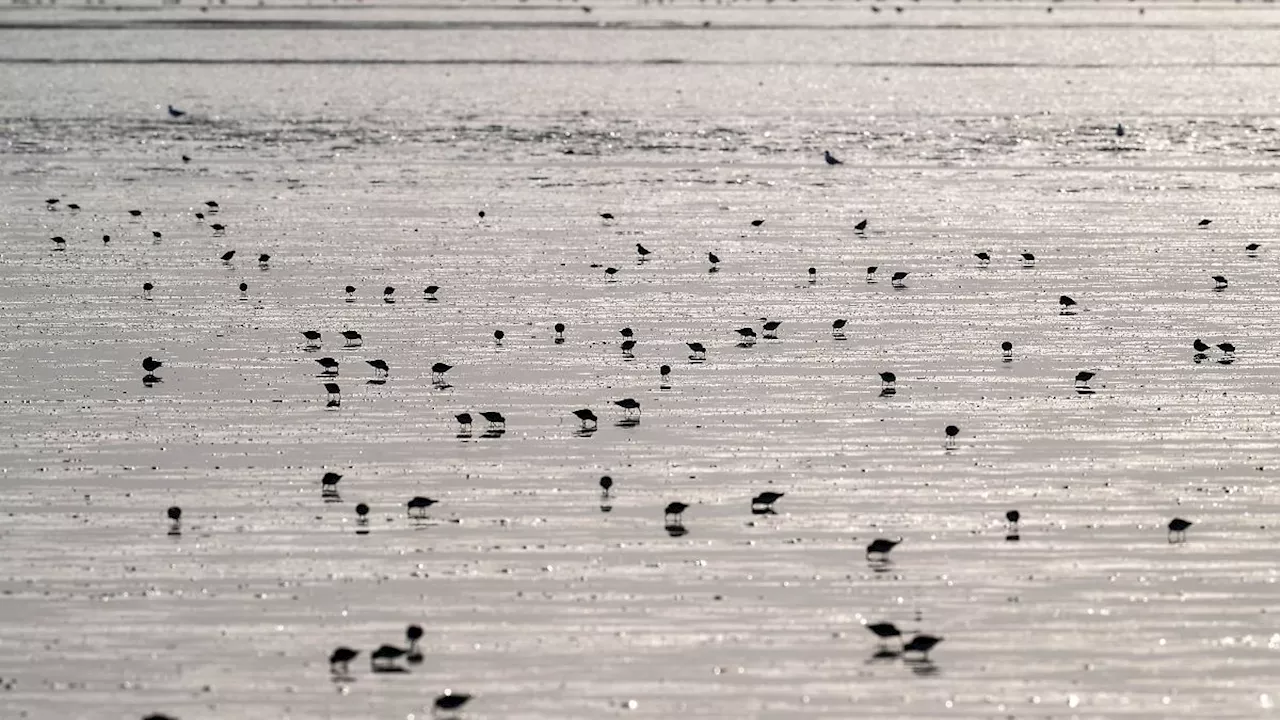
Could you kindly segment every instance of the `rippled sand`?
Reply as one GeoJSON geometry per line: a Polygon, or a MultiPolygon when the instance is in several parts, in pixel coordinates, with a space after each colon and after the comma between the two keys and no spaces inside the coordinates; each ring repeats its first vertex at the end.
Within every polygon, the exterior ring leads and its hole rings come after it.
{"type": "MultiPolygon", "coordinates": [[[[1005,53],[927,5],[903,14],[922,24],[908,57],[880,68],[846,67],[834,49],[807,65],[697,62],[707,43],[750,40],[755,30],[727,30],[713,41],[687,31],[564,29],[547,39],[537,11],[504,10],[516,26],[414,35],[351,28],[311,43],[297,30],[147,30],[14,30],[1,71],[0,315],[4,321],[0,471],[0,717],[128,719],[159,710],[191,718],[423,718],[445,688],[476,694],[466,717],[1251,718],[1273,715],[1280,667],[1275,556],[1278,360],[1274,124],[1266,98],[1277,70],[1248,56],[1275,10],[1217,6],[1191,21],[1097,33],[1116,8],[1062,10],[1086,14],[1055,43],[1017,20],[1040,7],[985,8],[1027,52],[1005,53]],[[926,662],[881,656],[862,623],[883,621],[945,637],[926,662]],[[407,675],[370,673],[366,656],[381,643],[401,643],[407,622],[424,624],[426,662],[407,675]],[[476,64],[464,49],[492,57],[544,61],[549,48],[610,63],[476,64]],[[329,407],[315,358],[340,360],[341,406],[329,407]],[[339,644],[363,650],[348,679],[333,680],[325,658],[339,644]],[[1123,38],[1155,38],[1148,68],[1123,67],[1123,38]],[[1054,54],[1095,39],[1103,67],[1075,67],[1054,54]],[[782,319],[778,337],[739,348],[735,329],[782,319]],[[1235,362],[1193,357],[1194,338],[1236,344],[1235,362]],[[682,537],[666,533],[661,510],[672,499],[688,502],[682,537]],[[871,538],[902,536],[887,564],[863,557],[871,538]],[[1201,41],[1217,32],[1247,57],[1219,61],[1201,41]],[[423,521],[406,518],[404,502],[418,494],[441,500],[423,521]],[[785,491],[774,516],[749,513],[750,496],[785,491]],[[1195,521],[1184,544],[1168,543],[1165,524],[1176,515],[1195,521]],[[406,66],[333,62],[374,49],[406,66]],[[47,63],[59,57],[135,58],[131,64],[47,63]],[[485,433],[482,410],[504,412],[506,433],[485,433]],[[321,496],[324,472],[343,473],[338,499],[321,496]],[[1020,540],[1006,541],[1005,511],[1022,512],[1020,540]],[[643,405],[637,424],[611,402],[630,396],[643,405]],[[587,406],[601,417],[588,435],[571,412],[587,406]],[[149,388],[140,361],[150,355],[165,361],[149,388]],[[265,51],[307,64],[239,62],[265,51]],[[928,67],[951,53],[977,59],[961,67],[928,67]],[[207,64],[175,62],[165,48],[186,48],[207,64]],[[165,508],[182,506],[181,535],[171,535],[165,508]],[[446,388],[432,382],[432,363],[451,363],[446,388]],[[365,361],[378,357],[392,368],[383,385],[365,361]],[[881,395],[881,371],[897,373],[896,395],[881,395]],[[460,435],[455,413],[477,414],[474,431],[460,435]],[[620,328],[635,329],[633,354],[620,350],[620,328]],[[359,330],[364,345],[346,349],[338,332],[359,330]],[[687,341],[706,344],[706,362],[691,362],[687,341]],[[945,425],[961,427],[956,448],[944,448],[945,425]],[[1083,394],[1072,380],[1082,370],[1097,373],[1083,394]],[[323,333],[320,350],[305,348],[305,329],[323,333]],[[617,483],[607,499],[595,484],[606,473],[617,483]],[[372,506],[368,526],[355,522],[358,502],[372,506]],[[45,210],[51,196],[82,209],[45,210]],[[166,103],[192,111],[173,122],[166,103]],[[826,167],[823,148],[847,161],[826,167]],[[1060,315],[1063,293],[1080,305],[1060,315]]],[[[762,54],[826,39],[805,7],[772,9],[762,54]]],[[[82,21],[83,12],[7,9],[6,22],[82,21]]],[[[694,25],[702,9],[667,8],[645,18],[694,25]]]]}

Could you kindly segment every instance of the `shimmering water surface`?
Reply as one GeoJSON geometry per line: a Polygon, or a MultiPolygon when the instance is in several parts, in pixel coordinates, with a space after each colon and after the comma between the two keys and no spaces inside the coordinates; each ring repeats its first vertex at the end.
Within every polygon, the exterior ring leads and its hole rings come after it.
{"type": "Polygon", "coordinates": [[[1270,718],[1280,693],[1277,563],[1280,343],[1277,333],[1279,11],[1266,4],[966,3],[823,3],[642,5],[629,3],[295,6],[6,6],[0,10],[0,388],[0,718],[131,718],[162,710],[180,718],[423,718],[444,689],[475,694],[467,718],[1270,718]],[[864,623],[884,621],[946,638],[928,658],[881,657],[864,623]],[[370,673],[369,651],[402,640],[407,622],[423,624],[426,660],[406,674],[370,673]],[[315,358],[338,358],[341,405],[330,406],[315,358]],[[348,677],[332,677],[326,655],[339,644],[362,649],[348,677]],[[735,329],[782,319],[777,337],[741,347],[735,329]],[[863,557],[870,539],[902,536],[888,563],[863,557]],[[424,520],[408,519],[403,503],[417,494],[440,500],[424,520]],[[684,500],[684,534],[668,535],[661,510],[684,500]],[[785,491],[773,515],[751,515],[751,496],[785,491]],[[1185,543],[1167,542],[1172,517],[1194,520],[1185,543]],[[1005,511],[1022,512],[1019,541],[1006,540],[1005,511]],[[342,472],[338,498],[321,495],[324,472],[342,472]],[[479,411],[504,413],[506,432],[488,432],[479,411]],[[587,406],[601,418],[588,434],[571,412],[587,406]],[[1194,338],[1238,348],[1195,356],[1194,338]],[[185,509],[178,536],[164,516],[171,504],[185,509]],[[384,383],[364,361],[379,358],[392,368],[384,383]],[[638,423],[611,401],[640,400],[638,423]],[[896,394],[881,394],[882,371],[896,373],[896,394]],[[344,348],[341,330],[360,331],[364,345],[344,348]],[[455,413],[477,414],[473,430],[460,433],[455,413]],[[143,357],[166,363],[146,385],[143,357]],[[706,361],[691,361],[688,341],[706,345],[706,361]],[[944,447],[946,424],[961,428],[955,448],[944,447]],[[436,383],[432,363],[455,366],[436,383]]]}

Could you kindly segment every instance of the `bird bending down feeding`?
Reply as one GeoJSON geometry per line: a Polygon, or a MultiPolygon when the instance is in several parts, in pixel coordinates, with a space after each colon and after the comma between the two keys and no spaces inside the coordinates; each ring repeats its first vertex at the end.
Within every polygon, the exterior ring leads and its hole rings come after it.
{"type": "Polygon", "coordinates": [[[986,267],[990,262],[990,254],[984,251],[980,252],[974,253],[974,257],[978,259],[978,265],[981,267],[986,267]]]}
{"type": "Polygon", "coordinates": [[[704,359],[706,358],[706,350],[702,343],[698,342],[687,342],[686,345],[690,350],[693,358],[704,359]]]}
{"type": "Polygon", "coordinates": [[[1077,305],[1077,302],[1072,298],[1065,295],[1061,295],[1058,301],[1064,314],[1069,313],[1071,308],[1077,305]]]}
{"type": "Polygon", "coordinates": [[[747,327],[736,329],[737,334],[739,334],[744,343],[749,343],[754,341],[757,335],[753,328],[747,327]]]}
{"type": "Polygon", "coordinates": [[[900,538],[893,540],[881,538],[877,538],[868,545],[866,549],[866,556],[877,555],[882,557],[886,557],[890,551],[904,540],[900,538]]]}
{"type": "Polygon", "coordinates": [[[1036,258],[1034,254],[1030,253],[1022,253],[1021,256],[1024,267],[1029,267],[1033,266],[1036,262],[1036,258]]]}
{"type": "Polygon", "coordinates": [[[437,362],[430,368],[433,376],[437,382],[444,382],[444,374],[451,370],[453,366],[447,364],[442,362],[437,362]]]}
{"type": "Polygon", "coordinates": [[[472,699],[472,695],[460,693],[456,695],[450,691],[446,691],[446,693],[436,698],[433,707],[437,710],[456,710],[460,708],[472,699]]]}
{"type": "Polygon", "coordinates": [[[339,375],[339,361],[332,357],[318,358],[316,361],[322,368],[322,374],[333,376],[339,375]]]}
{"type": "Polygon", "coordinates": [[[389,375],[389,365],[384,360],[378,359],[365,361],[369,365],[379,373],[383,375],[389,375]]]}
{"type": "Polygon", "coordinates": [[[472,416],[468,413],[464,412],[455,415],[455,419],[459,424],[460,430],[465,431],[470,429],[472,424],[472,416]]]}
{"type": "Polygon", "coordinates": [[[625,399],[614,401],[614,404],[624,409],[626,415],[630,415],[633,411],[637,414],[640,414],[640,402],[632,398],[625,398],[625,399]]]}
{"type": "Polygon", "coordinates": [[[1184,542],[1186,538],[1186,530],[1193,525],[1193,522],[1179,518],[1175,518],[1168,523],[1168,538],[1170,543],[1180,542],[1184,542]]]}
{"type": "Polygon", "coordinates": [[[501,412],[495,411],[480,412],[482,417],[486,419],[490,424],[492,426],[500,426],[505,428],[505,418],[501,412]]]}
{"type": "Polygon", "coordinates": [[[882,382],[882,388],[893,388],[896,384],[896,375],[892,372],[880,372],[879,376],[882,382]]]}
{"type": "Polygon", "coordinates": [[[1095,373],[1088,371],[1079,371],[1075,377],[1075,385],[1087,385],[1090,380],[1095,377],[1095,373]]]}
{"type": "Polygon", "coordinates": [[[1228,287],[1228,281],[1226,277],[1221,275],[1215,275],[1210,278],[1215,281],[1215,289],[1224,289],[1228,287]]]}
{"type": "Polygon", "coordinates": [[[587,428],[589,422],[593,428],[598,424],[597,416],[589,409],[584,408],[582,409],[574,410],[573,413],[581,422],[583,429],[587,428]]]}
{"type": "Polygon", "coordinates": [[[341,333],[349,346],[352,345],[362,344],[363,340],[362,336],[359,332],[351,330],[346,330],[341,333]]]}
{"type": "Polygon", "coordinates": [[[407,654],[407,650],[389,645],[382,645],[373,652],[370,657],[373,671],[385,670],[394,667],[394,661],[407,654]]]}
{"type": "Polygon", "coordinates": [[[685,503],[676,501],[668,504],[665,509],[664,520],[670,520],[677,524],[682,523],[682,514],[689,506],[685,503]]]}
{"type": "Polygon", "coordinates": [[[905,278],[910,274],[909,271],[899,271],[894,273],[891,279],[891,286],[897,288],[905,287],[905,278]]]}

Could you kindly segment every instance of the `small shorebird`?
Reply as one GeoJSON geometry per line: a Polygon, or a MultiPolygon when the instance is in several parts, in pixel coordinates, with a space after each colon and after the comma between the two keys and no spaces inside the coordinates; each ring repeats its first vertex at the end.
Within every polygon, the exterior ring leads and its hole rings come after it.
{"type": "Polygon", "coordinates": [[[170,117],[175,118],[179,118],[187,115],[187,112],[179,109],[170,104],[167,106],[167,110],[170,117]]]}
{"type": "Polygon", "coordinates": [[[1088,371],[1079,371],[1076,375],[1074,380],[1076,385],[1087,385],[1090,380],[1096,376],[1096,373],[1088,371]]]}
{"type": "Polygon", "coordinates": [[[322,368],[322,374],[326,375],[335,376],[339,374],[339,362],[335,359],[331,357],[326,357],[315,360],[322,368]]]}
{"type": "Polygon", "coordinates": [[[142,211],[134,209],[135,210],[129,210],[128,213],[133,217],[138,217],[142,215],[142,211]]]}
{"type": "Polygon", "coordinates": [[[754,496],[751,502],[752,511],[761,508],[768,510],[772,509],[772,505],[778,500],[783,497],[785,493],[766,491],[754,496]]]}
{"type": "Polygon", "coordinates": [[[954,425],[947,425],[944,430],[946,437],[945,445],[949,448],[955,448],[957,441],[956,439],[960,431],[959,427],[954,425]]]}
{"type": "Polygon", "coordinates": [[[1216,344],[1217,348],[1227,355],[1232,356],[1234,355],[1236,349],[1233,343],[1227,342],[1216,344]]]}
{"type": "Polygon", "coordinates": [[[887,557],[888,553],[904,540],[900,538],[893,540],[881,538],[877,538],[869,544],[866,549],[866,556],[879,555],[883,558],[887,557]]]}
{"type": "Polygon", "coordinates": [[[1215,275],[1211,277],[1215,282],[1215,289],[1219,290],[1224,289],[1228,286],[1228,282],[1226,277],[1221,275],[1215,275]]]}
{"type": "Polygon", "coordinates": [[[1210,346],[1203,342],[1200,338],[1196,338],[1193,342],[1193,349],[1200,353],[1203,353],[1209,350],[1210,346]]]}
{"type": "Polygon", "coordinates": [[[583,428],[586,429],[589,422],[593,428],[598,425],[598,419],[594,412],[589,409],[584,408],[582,409],[574,410],[573,413],[581,422],[583,428]]]}
{"type": "Polygon", "coordinates": [[[614,483],[613,479],[609,476],[602,476],[599,481],[599,485],[601,488],[604,495],[609,495],[614,483]]]}
{"type": "Polygon", "coordinates": [[[394,667],[394,661],[408,653],[405,649],[389,645],[382,645],[374,651],[370,656],[372,669],[375,671],[385,670],[394,667]]]}
{"type": "Polygon", "coordinates": [[[431,370],[433,377],[437,383],[444,383],[444,374],[454,367],[442,362],[437,362],[432,365],[431,370]]]}
{"type": "Polygon", "coordinates": [[[671,371],[671,367],[665,364],[659,367],[660,378],[663,383],[668,382],[671,371]]]}
{"type": "Polygon", "coordinates": [[[989,265],[991,259],[989,253],[983,251],[981,252],[974,253],[974,257],[977,258],[979,267],[985,267],[989,265]]]}
{"type": "Polygon", "coordinates": [[[633,410],[636,414],[640,414],[640,402],[632,398],[625,398],[625,399],[614,401],[614,404],[624,409],[626,415],[630,415],[633,410]]]}
{"type": "Polygon", "coordinates": [[[356,345],[360,345],[364,342],[362,336],[359,332],[351,330],[344,330],[341,334],[347,342],[345,343],[348,347],[356,345]]]}
{"type": "Polygon", "coordinates": [[[419,648],[419,643],[424,634],[423,629],[420,625],[412,624],[406,627],[406,639],[409,644],[408,653],[405,659],[412,664],[417,664],[422,662],[424,657],[419,648]]]}
{"type": "Polygon", "coordinates": [[[902,647],[904,652],[919,652],[924,660],[928,661],[928,654],[930,650],[943,640],[944,638],[927,635],[916,635],[902,647]]]}
{"type": "Polygon", "coordinates": [[[1005,516],[1007,523],[1007,529],[1010,534],[1017,534],[1019,529],[1020,517],[1020,512],[1016,509],[1005,512],[1005,516]]]}
{"type": "Polygon", "coordinates": [[[664,520],[673,519],[675,524],[680,524],[682,520],[682,514],[689,506],[685,503],[676,501],[668,504],[665,509],[664,520]]]}
{"type": "Polygon", "coordinates": [[[181,508],[177,506],[170,506],[167,511],[167,517],[175,523],[179,522],[181,518],[182,512],[181,508]]]}
{"type": "Polygon", "coordinates": [[[395,292],[395,288],[391,286],[386,286],[383,292],[383,296],[384,302],[390,304],[395,302],[393,296],[395,292]]]}
{"type": "Polygon", "coordinates": [[[268,264],[271,258],[271,255],[263,253],[259,255],[258,260],[259,264],[264,266],[268,264]]]}
{"type": "Polygon", "coordinates": [[[55,250],[64,250],[66,246],[66,241],[64,237],[60,236],[55,236],[50,239],[55,245],[55,250]]]}
{"type": "Polygon", "coordinates": [[[335,488],[343,476],[340,474],[332,472],[326,472],[322,478],[322,487],[329,488],[335,488]]]}
{"type": "Polygon", "coordinates": [[[619,269],[615,267],[607,267],[604,271],[609,281],[613,281],[615,276],[619,269]]]}
{"type": "Polygon", "coordinates": [[[756,339],[757,335],[753,328],[747,327],[736,329],[737,334],[739,334],[744,344],[750,344],[756,339]]]}
{"type": "Polygon", "coordinates": [[[560,341],[564,341],[564,334],[566,327],[564,323],[557,322],[553,328],[556,334],[556,340],[560,341]]]}
{"type": "Polygon", "coordinates": [[[1001,343],[1001,348],[1004,359],[1012,359],[1013,353],[1013,344],[1009,341],[1005,341],[1001,343]]]}
{"type": "Polygon", "coordinates": [[[841,160],[837,159],[830,151],[824,149],[824,159],[827,165],[836,165],[843,164],[841,160]]]}
{"type": "Polygon", "coordinates": [[[331,667],[331,671],[338,675],[340,665],[342,674],[349,672],[348,663],[359,655],[359,651],[343,646],[334,650],[329,657],[329,662],[331,667]]]}
{"type": "Polygon", "coordinates": [[[146,300],[151,300],[151,293],[155,286],[150,282],[145,282],[142,287],[143,291],[143,298],[146,300]]]}
{"type": "Polygon", "coordinates": [[[439,501],[430,498],[421,496],[416,496],[406,503],[408,514],[412,517],[424,517],[427,509],[439,501]]]}
{"type": "Polygon", "coordinates": [[[879,376],[882,382],[882,387],[887,388],[891,388],[895,387],[896,381],[896,375],[892,372],[880,372],[879,376]]]}
{"type": "Polygon", "coordinates": [[[301,332],[305,339],[313,346],[318,344],[322,337],[320,332],[311,330],[301,332]]]}
{"type": "Polygon", "coordinates": [[[437,300],[435,296],[440,287],[432,285],[424,288],[424,296],[427,301],[431,301],[433,302],[437,300]]]}
{"type": "Polygon", "coordinates": [[[324,387],[326,391],[330,396],[330,400],[329,401],[330,405],[336,405],[341,403],[341,393],[340,386],[335,383],[325,383],[324,387]]]}
{"type": "Polygon", "coordinates": [[[1213,221],[1210,219],[1205,218],[1200,220],[1196,225],[1201,228],[1209,226],[1213,221]]]}
{"type": "Polygon", "coordinates": [[[384,360],[378,359],[365,361],[369,365],[379,373],[383,375],[389,375],[389,366],[384,360]]]}
{"type": "Polygon", "coordinates": [[[833,334],[840,334],[846,326],[848,322],[842,318],[840,319],[836,319],[832,324],[832,330],[833,334]]]}
{"type": "Polygon", "coordinates": [[[761,219],[755,219],[750,222],[751,225],[758,228],[764,224],[765,220],[761,219]]]}
{"type": "Polygon", "coordinates": [[[887,638],[898,638],[899,642],[904,642],[903,636],[900,630],[892,623],[876,623],[866,625],[866,628],[880,639],[882,646],[887,638]]]}
{"type": "Polygon", "coordinates": [[[606,221],[615,219],[615,217],[612,213],[606,212],[604,213],[600,213],[599,216],[606,221]]]}
{"type": "Polygon", "coordinates": [[[807,271],[808,276],[810,285],[816,283],[817,279],[817,272],[815,267],[809,267],[807,271]]]}
{"type": "Polygon", "coordinates": [[[472,423],[472,417],[470,413],[464,412],[455,415],[455,419],[459,424],[461,430],[470,430],[472,423]]]}
{"type": "Polygon", "coordinates": [[[1034,266],[1036,262],[1036,258],[1034,254],[1030,253],[1021,253],[1023,267],[1030,267],[1034,266]]]}
{"type": "Polygon", "coordinates": [[[235,256],[236,252],[235,250],[230,250],[221,255],[220,258],[223,262],[229,262],[235,256]]]}
{"type": "Polygon", "coordinates": [[[496,344],[500,346],[505,336],[504,330],[499,329],[498,330],[494,330],[493,335],[496,344]]]}
{"type": "Polygon", "coordinates": [[[142,365],[145,371],[151,373],[163,366],[163,361],[154,360],[153,357],[149,356],[143,359],[142,365]]]}
{"type": "Polygon", "coordinates": [[[1245,246],[1246,252],[1253,254],[1257,252],[1260,248],[1260,243],[1250,243],[1245,246]]]}
{"type": "Polygon", "coordinates": [[[782,323],[784,321],[769,321],[764,323],[763,328],[765,338],[769,338],[776,339],[776,332],[782,323]]]}
{"type": "Polygon", "coordinates": [[[706,350],[702,343],[698,342],[687,342],[686,344],[692,353],[692,358],[702,359],[705,360],[706,356],[706,350]]]}
{"type": "Polygon", "coordinates": [[[461,693],[455,694],[447,690],[445,694],[438,696],[435,700],[433,706],[434,710],[440,710],[449,711],[459,709],[472,699],[472,695],[461,693]]]}
{"type": "Polygon", "coordinates": [[[1184,542],[1186,538],[1186,530],[1193,525],[1193,522],[1179,518],[1175,518],[1168,523],[1168,537],[1170,543],[1180,542],[1184,542]]]}
{"type": "Polygon", "coordinates": [[[505,428],[505,418],[501,412],[493,411],[486,411],[479,414],[490,423],[490,426],[500,426],[505,428]]]}
{"type": "Polygon", "coordinates": [[[356,290],[355,286],[347,285],[344,289],[346,296],[347,302],[354,302],[354,294],[356,290]]]}
{"type": "Polygon", "coordinates": [[[626,338],[632,338],[634,335],[634,331],[629,327],[624,327],[619,331],[620,335],[626,338]]]}
{"type": "Polygon", "coordinates": [[[713,267],[720,263],[720,258],[713,252],[708,252],[708,259],[710,263],[713,267]]]}
{"type": "Polygon", "coordinates": [[[648,257],[652,252],[646,248],[641,244],[637,243],[636,247],[639,258],[642,262],[648,259],[648,257]]]}
{"type": "Polygon", "coordinates": [[[891,285],[896,288],[900,288],[905,287],[904,280],[909,275],[909,271],[899,271],[894,273],[891,279],[891,285]]]}
{"type": "Polygon", "coordinates": [[[866,283],[876,283],[875,276],[878,269],[878,266],[868,266],[866,269],[866,283]]]}
{"type": "Polygon", "coordinates": [[[1060,295],[1058,302],[1062,309],[1062,314],[1068,314],[1071,312],[1070,308],[1076,306],[1077,302],[1072,298],[1066,295],[1060,295]]]}
{"type": "Polygon", "coordinates": [[[864,232],[867,228],[869,223],[869,219],[863,219],[854,225],[854,229],[859,233],[864,232]]]}

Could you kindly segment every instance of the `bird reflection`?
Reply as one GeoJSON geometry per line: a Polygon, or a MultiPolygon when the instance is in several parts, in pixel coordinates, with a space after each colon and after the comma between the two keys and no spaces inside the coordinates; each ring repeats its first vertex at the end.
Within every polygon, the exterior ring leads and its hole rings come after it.
{"type": "Polygon", "coordinates": [[[901,656],[900,652],[884,647],[879,647],[867,661],[867,664],[886,663],[892,662],[901,656]]]}
{"type": "Polygon", "coordinates": [[[916,676],[932,676],[938,674],[939,670],[934,662],[926,658],[916,658],[910,659],[904,658],[904,662],[916,676]]]}
{"type": "Polygon", "coordinates": [[[628,428],[638,426],[640,423],[640,416],[631,416],[629,417],[624,417],[616,422],[614,426],[621,428],[628,428]]]}
{"type": "Polygon", "coordinates": [[[665,526],[665,530],[670,537],[677,538],[687,535],[688,532],[685,526],[680,522],[673,522],[665,526]]]}
{"type": "Polygon", "coordinates": [[[162,382],[162,378],[153,374],[147,374],[142,379],[143,386],[150,388],[162,382]]]}
{"type": "Polygon", "coordinates": [[[504,427],[500,426],[492,426],[484,431],[480,438],[487,439],[497,439],[502,437],[506,431],[504,427]]]}
{"type": "Polygon", "coordinates": [[[575,431],[574,435],[578,437],[591,437],[599,428],[595,425],[584,425],[575,431]]]}
{"type": "Polygon", "coordinates": [[[341,503],[342,499],[336,488],[322,488],[322,501],[327,504],[341,503]]]}

